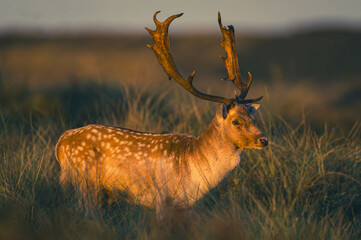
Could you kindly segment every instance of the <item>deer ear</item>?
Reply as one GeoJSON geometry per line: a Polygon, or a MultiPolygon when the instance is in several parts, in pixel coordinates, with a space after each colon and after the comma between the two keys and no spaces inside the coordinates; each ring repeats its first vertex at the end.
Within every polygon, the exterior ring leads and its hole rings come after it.
{"type": "Polygon", "coordinates": [[[221,105],[218,109],[216,113],[217,119],[222,120],[226,119],[228,115],[229,109],[225,104],[221,104],[221,105]]]}
{"type": "Polygon", "coordinates": [[[247,108],[250,114],[254,114],[261,105],[258,103],[253,103],[255,104],[251,104],[247,105],[247,108]]]}

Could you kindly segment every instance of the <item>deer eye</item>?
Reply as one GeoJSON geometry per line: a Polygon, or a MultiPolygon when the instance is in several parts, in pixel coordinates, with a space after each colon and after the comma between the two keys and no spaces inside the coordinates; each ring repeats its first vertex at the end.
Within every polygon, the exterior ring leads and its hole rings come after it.
{"type": "Polygon", "coordinates": [[[232,123],[234,126],[238,126],[241,125],[239,121],[237,120],[233,120],[232,123]]]}

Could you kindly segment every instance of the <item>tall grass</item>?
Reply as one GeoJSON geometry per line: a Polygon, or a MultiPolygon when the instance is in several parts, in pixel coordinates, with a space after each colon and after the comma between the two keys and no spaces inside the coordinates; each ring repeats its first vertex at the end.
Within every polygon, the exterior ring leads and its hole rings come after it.
{"type": "Polygon", "coordinates": [[[83,200],[74,188],[63,192],[58,185],[59,167],[56,162],[53,151],[57,139],[64,130],[90,123],[99,123],[122,126],[140,130],[158,132],[184,132],[199,135],[210,121],[217,105],[196,100],[185,93],[168,89],[168,84],[159,90],[136,87],[130,85],[110,87],[95,84],[48,92],[24,92],[17,94],[20,88],[1,87],[2,97],[0,119],[0,239],[227,239],[361,239],[361,174],[360,124],[356,123],[347,135],[327,126],[321,131],[314,131],[305,119],[300,119],[299,124],[291,126],[281,118],[260,114],[258,118],[265,134],[269,137],[271,145],[263,151],[246,150],[239,165],[229,178],[194,206],[191,220],[185,220],[179,216],[174,216],[168,224],[160,226],[155,222],[154,210],[129,204],[121,200],[110,206],[93,206],[90,210],[82,207],[83,200]]]}

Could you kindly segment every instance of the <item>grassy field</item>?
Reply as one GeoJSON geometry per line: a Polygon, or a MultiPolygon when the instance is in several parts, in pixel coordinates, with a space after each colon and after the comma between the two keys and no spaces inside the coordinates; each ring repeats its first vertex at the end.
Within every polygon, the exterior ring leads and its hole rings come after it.
{"type": "MultiPolygon", "coordinates": [[[[12,40],[8,43],[3,38],[0,50],[0,142],[0,239],[293,239],[361,239],[361,126],[359,122],[361,102],[359,97],[360,83],[357,73],[349,71],[350,77],[340,82],[333,80],[326,84],[318,84],[308,78],[291,81],[290,73],[273,64],[269,74],[256,79],[249,96],[265,95],[263,106],[257,116],[259,124],[270,141],[270,146],[263,150],[246,150],[239,165],[228,180],[215,189],[195,206],[192,220],[185,224],[181,216],[176,214],[161,229],[156,223],[154,210],[132,205],[120,200],[111,206],[87,208],[75,188],[63,192],[58,184],[59,168],[55,160],[54,147],[58,138],[65,130],[94,123],[122,126],[140,131],[185,133],[200,135],[212,118],[218,105],[193,98],[172,81],[166,81],[151,52],[141,50],[131,53],[142,41],[118,47],[129,51],[112,51],[108,44],[74,46],[74,42],[49,43],[20,42],[12,40]]],[[[223,87],[216,80],[206,85],[205,81],[213,72],[200,73],[196,84],[205,91],[231,95],[233,90],[230,85],[223,87]]],[[[210,53],[204,51],[200,66],[204,68],[210,53]]],[[[223,73],[218,71],[213,79],[221,78],[223,73]]],[[[180,62],[187,57],[179,49],[180,53],[180,62]]],[[[186,64],[184,72],[194,67],[186,64]]],[[[214,69],[222,68],[221,62],[214,69]]],[[[217,55],[211,57],[217,63],[217,55]]]]}
{"type": "MultiPolygon", "coordinates": [[[[0,239],[155,239],[173,237],[196,239],[358,239],[361,235],[361,173],[360,124],[356,124],[347,134],[326,126],[316,132],[309,126],[306,119],[301,119],[298,125],[291,126],[283,119],[270,116],[265,108],[259,116],[260,124],[272,143],[266,150],[246,150],[240,165],[226,182],[213,191],[194,208],[194,217],[186,230],[170,226],[159,229],[156,224],[153,210],[127,204],[121,201],[108,208],[92,207],[89,211],[82,207],[82,200],[74,189],[63,193],[58,184],[59,167],[55,161],[53,150],[57,139],[64,130],[90,123],[97,123],[118,125],[140,130],[159,132],[185,132],[199,135],[211,119],[216,106],[202,101],[196,101],[181,90],[167,91],[166,87],[158,90],[149,90],[128,86],[108,87],[95,83],[44,95],[29,92],[27,97],[35,100],[22,102],[20,98],[13,99],[14,107],[1,109],[0,140],[1,165],[0,170],[0,239]],[[42,101],[48,108],[40,107],[42,101]],[[20,112],[33,109],[26,114],[20,112]]],[[[16,96],[14,92],[3,87],[1,94],[16,96]]]]}

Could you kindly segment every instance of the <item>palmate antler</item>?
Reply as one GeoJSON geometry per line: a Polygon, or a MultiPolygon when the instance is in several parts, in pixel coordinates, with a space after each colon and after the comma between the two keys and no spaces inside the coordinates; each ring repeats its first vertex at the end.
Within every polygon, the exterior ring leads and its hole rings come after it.
{"type": "Polygon", "coordinates": [[[173,20],[183,15],[183,13],[168,17],[164,22],[159,22],[156,17],[160,11],[158,11],[154,14],[153,18],[156,28],[154,31],[147,28],[146,29],[150,34],[154,41],[154,45],[146,45],[154,51],[159,63],[167,74],[169,79],[173,78],[190,93],[199,98],[215,102],[223,103],[229,105],[235,102],[243,104],[251,103],[259,101],[262,97],[254,99],[245,99],[246,96],[251,83],[251,76],[249,72],[250,79],[247,85],[243,84],[241,78],[235,49],[234,38],[234,31],[231,25],[228,30],[222,26],[220,14],[218,12],[218,20],[224,39],[222,45],[227,54],[227,58],[222,57],[225,63],[228,74],[227,78],[221,80],[231,80],[241,91],[240,95],[236,95],[236,97],[231,99],[213,95],[206,94],[199,91],[192,84],[195,73],[195,71],[186,79],[182,77],[176,67],[172,56],[170,52],[170,46],[168,32],[169,26],[173,20]]]}

